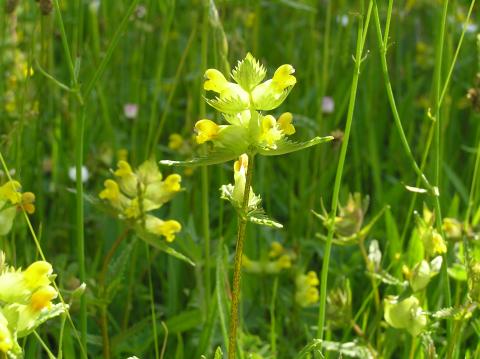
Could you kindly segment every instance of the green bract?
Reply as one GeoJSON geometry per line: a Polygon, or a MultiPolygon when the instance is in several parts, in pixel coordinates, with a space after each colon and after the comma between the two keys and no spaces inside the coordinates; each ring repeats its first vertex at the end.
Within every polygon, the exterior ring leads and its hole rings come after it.
{"type": "Polygon", "coordinates": [[[292,114],[288,112],[281,114],[277,119],[271,115],[260,112],[273,110],[282,104],[295,84],[294,69],[292,65],[284,64],[278,68],[271,79],[263,81],[266,75],[266,69],[249,52],[244,60],[238,62],[230,77],[236,82],[229,82],[222,73],[215,69],[208,69],[205,74],[204,90],[216,92],[215,98],[205,100],[209,105],[222,113],[224,119],[227,124],[220,125],[209,119],[202,119],[196,123],[195,128],[197,135],[196,139],[199,144],[208,142],[212,144],[211,150],[205,155],[186,161],[161,161],[162,164],[191,166],[198,165],[207,165],[221,163],[235,159],[244,153],[251,155],[259,154],[267,156],[284,154],[297,151],[320,143],[332,140],[333,136],[317,137],[305,142],[292,142],[286,137],[295,133],[292,114]]]}

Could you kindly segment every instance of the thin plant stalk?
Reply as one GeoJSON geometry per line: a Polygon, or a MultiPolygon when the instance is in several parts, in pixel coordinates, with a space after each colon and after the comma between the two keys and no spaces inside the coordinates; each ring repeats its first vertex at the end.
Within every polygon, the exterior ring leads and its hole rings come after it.
{"type": "Polygon", "coordinates": [[[145,241],[145,247],[147,259],[148,281],[149,288],[150,306],[151,315],[152,323],[153,336],[155,356],[156,359],[160,359],[160,355],[158,339],[158,334],[156,316],[153,285],[152,276],[151,265],[152,265],[149,246],[145,241]]]}
{"type": "Polygon", "coordinates": [[[337,212],[340,188],[349,141],[350,134],[352,125],[356,99],[357,90],[363,51],[373,3],[374,2],[370,1],[367,14],[366,20],[364,25],[363,17],[360,17],[357,38],[357,42],[355,60],[355,65],[353,74],[347,118],[342,145],[339,158],[335,179],[330,216],[331,215],[325,248],[325,252],[323,260],[320,284],[320,300],[317,333],[317,338],[321,340],[323,339],[325,320],[328,272],[334,229],[334,219],[337,212]]]}
{"type": "MultiPolygon", "coordinates": [[[[434,83],[435,93],[435,122],[436,126],[435,133],[435,144],[436,148],[435,153],[435,184],[437,191],[440,184],[440,177],[442,156],[441,145],[441,124],[440,120],[441,104],[442,61],[443,59],[444,39],[449,1],[444,0],[442,14],[440,25],[440,32],[437,41],[437,49],[435,59],[434,83]]],[[[447,270],[447,256],[445,252],[442,256],[443,258],[441,272],[446,307],[451,306],[451,295],[450,282],[447,270]]],[[[438,232],[445,238],[442,223],[442,215],[439,195],[434,197],[435,207],[435,219],[438,232]]],[[[447,319],[447,335],[449,344],[453,338],[452,333],[452,319],[447,319]]]]}
{"type": "MultiPolygon", "coordinates": [[[[204,292],[205,304],[209,302],[211,287],[210,262],[210,231],[209,200],[209,172],[207,166],[202,166],[201,171],[202,221],[202,231],[204,243],[204,292]]],[[[208,34],[209,20],[209,13],[208,11],[209,7],[205,1],[204,6],[201,33],[201,70],[203,74],[207,69],[208,34]]],[[[206,111],[205,101],[199,101],[199,114],[200,118],[204,118],[206,111]]],[[[205,90],[202,89],[203,93],[205,97],[205,90]]]]}
{"type": "Polygon", "coordinates": [[[238,229],[236,247],[234,265],[232,300],[231,305],[230,328],[228,354],[228,359],[235,359],[236,355],[237,332],[238,326],[238,312],[240,292],[242,259],[243,250],[246,234],[247,219],[246,215],[249,199],[254,167],[254,155],[250,154],[248,157],[248,163],[245,186],[241,213],[238,217],[238,229]]]}
{"type": "MultiPolygon", "coordinates": [[[[415,159],[405,134],[397,108],[390,80],[386,58],[387,48],[387,38],[383,39],[378,9],[377,5],[375,0],[374,15],[379,49],[380,51],[380,57],[383,76],[388,98],[392,112],[395,124],[399,133],[400,140],[411,166],[419,177],[420,177],[422,182],[432,193],[436,193],[434,188],[427,179],[423,172],[418,165],[415,159]]],[[[391,6],[389,6],[389,11],[391,11],[391,6]]]]}
{"type": "MultiPolygon", "coordinates": [[[[437,229],[439,233],[443,235],[441,212],[438,187],[431,184],[426,177],[422,170],[418,165],[414,157],[404,131],[396,105],[390,80],[386,56],[387,52],[387,38],[382,36],[382,32],[378,8],[376,0],[375,1],[374,13],[376,30],[380,54],[381,64],[384,81],[395,124],[399,133],[400,138],[402,145],[412,167],[423,183],[427,188],[434,199],[437,229]]],[[[447,307],[451,305],[450,285],[447,273],[447,266],[446,255],[443,255],[442,268],[442,281],[445,294],[445,299],[447,307]]],[[[437,78],[438,84],[436,105],[438,111],[435,111],[436,131],[436,136],[439,136],[440,127],[438,127],[439,97],[440,99],[440,70],[438,70],[437,78]]],[[[437,155],[439,155],[439,138],[436,139],[437,149],[437,155]]],[[[436,172],[436,184],[438,185],[439,174],[436,172]]],[[[388,12],[392,12],[392,6],[389,4],[388,12]]],[[[443,36],[440,36],[442,44],[441,46],[443,52],[443,36]]],[[[450,320],[448,320],[448,326],[450,329],[450,320]]],[[[444,16],[446,11],[444,7],[444,16]]],[[[389,0],[392,4],[393,0],[389,0]]],[[[443,27],[446,25],[443,22],[443,27]]],[[[387,16],[390,18],[391,14],[387,16]]]]}

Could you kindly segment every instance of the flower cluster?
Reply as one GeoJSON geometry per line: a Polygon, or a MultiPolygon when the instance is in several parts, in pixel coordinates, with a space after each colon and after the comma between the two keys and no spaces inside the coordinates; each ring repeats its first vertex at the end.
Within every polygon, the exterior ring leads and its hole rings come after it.
{"type": "Polygon", "coordinates": [[[23,208],[27,213],[31,214],[35,212],[35,205],[34,207],[35,195],[31,192],[21,192],[21,184],[17,181],[11,180],[0,186],[0,235],[5,235],[11,230],[15,216],[23,208]]]}
{"type": "Polygon", "coordinates": [[[0,251],[0,353],[3,353],[10,358],[20,358],[22,355],[22,350],[17,341],[20,338],[27,336],[41,324],[47,320],[63,313],[69,308],[62,303],[54,304],[52,302],[59,294],[51,284],[54,277],[52,267],[50,263],[43,261],[38,261],[31,264],[26,270],[17,269],[7,266],[4,260],[4,254],[0,251]]]}
{"type": "Polygon", "coordinates": [[[181,230],[181,224],[174,220],[163,220],[148,213],[159,208],[172,199],[181,189],[181,177],[177,174],[171,174],[164,179],[155,162],[151,160],[146,161],[134,171],[127,161],[122,160],[118,162],[117,168],[114,172],[115,180],[111,179],[107,179],[104,183],[105,188],[100,192],[99,197],[108,201],[113,208],[117,211],[120,217],[140,225],[153,235],[164,236],[167,242],[172,242],[175,238],[175,234],[181,230]]]}
{"type": "Polygon", "coordinates": [[[296,259],[296,255],[291,251],[286,250],[279,242],[272,242],[270,250],[268,254],[269,259],[257,261],[252,260],[245,255],[243,255],[242,265],[245,271],[250,273],[259,274],[279,274],[282,270],[291,268],[292,262],[296,259]]]}
{"type": "Polygon", "coordinates": [[[308,142],[296,143],[289,141],[286,137],[294,134],[296,130],[293,124],[293,115],[289,112],[285,112],[277,118],[263,112],[274,110],[282,104],[296,83],[293,66],[286,64],[280,66],[275,72],[272,78],[265,81],[266,69],[249,52],[243,61],[239,61],[231,76],[235,82],[231,82],[219,71],[215,69],[208,69],[205,74],[204,90],[216,93],[216,97],[212,99],[207,99],[207,103],[220,112],[227,124],[219,124],[209,119],[201,119],[195,124],[196,140],[198,144],[211,143],[213,148],[205,157],[195,158],[189,161],[162,161],[163,164],[174,165],[187,165],[212,164],[226,162],[234,159],[245,153],[249,155],[279,155],[300,150],[320,143],[332,140],[332,136],[322,137],[316,137],[308,142]]]}
{"type": "Polygon", "coordinates": [[[296,84],[296,79],[293,75],[295,69],[290,65],[282,65],[276,70],[273,78],[262,83],[266,73],[266,69],[255,60],[251,54],[247,54],[245,60],[241,62],[233,72],[232,76],[236,83],[229,82],[222,73],[215,69],[208,69],[205,74],[206,80],[204,84],[204,89],[218,94],[217,99],[207,101],[213,107],[223,113],[228,125],[219,125],[208,119],[203,119],[197,122],[195,126],[197,143],[203,143],[211,140],[217,147],[237,147],[240,153],[245,153],[249,148],[276,149],[278,143],[284,136],[294,134],[295,128],[292,123],[293,116],[288,112],[281,115],[277,120],[271,115],[264,115],[257,111],[267,111],[276,108],[284,101],[291,89],[296,84]]]}
{"type": "Polygon", "coordinates": [[[416,336],[423,331],[427,324],[427,316],[420,306],[419,300],[413,295],[404,299],[394,296],[388,296],[384,302],[384,313],[385,319],[390,326],[399,329],[406,329],[412,336],[416,336]]]}
{"type": "Polygon", "coordinates": [[[296,290],[295,299],[298,304],[303,307],[307,307],[312,305],[319,301],[319,294],[318,290],[319,280],[317,275],[315,271],[310,271],[306,274],[300,274],[297,276],[295,281],[296,285],[296,290]]]}

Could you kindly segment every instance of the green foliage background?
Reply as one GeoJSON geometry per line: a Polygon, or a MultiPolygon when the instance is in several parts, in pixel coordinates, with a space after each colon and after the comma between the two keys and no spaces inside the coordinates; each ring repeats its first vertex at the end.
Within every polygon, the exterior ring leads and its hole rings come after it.
{"type": "MultiPolygon", "coordinates": [[[[73,75],[63,48],[57,11],[42,16],[37,1],[25,0],[11,13],[0,10],[0,150],[24,188],[35,193],[37,210],[31,219],[47,259],[54,265],[60,287],[70,291],[80,283],[76,202],[79,193],[67,172],[76,163],[75,146],[83,143],[84,163],[90,173],[83,192],[88,322],[88,354],[100,358],[104,344],[100,327],[100,309],[107,308],[112,358],[155,356],[148,281],[151,270],[159,344],[166,343],[164,358],[188,358],[211,357],[218,344],[225,350],[230,276],[236,227],[235,212],[220,200],[218,188],[232,180],[231,164],[186,173],[180,168],[185,190],[161,213],[182,223],[184,229],[172,246],[195,261],[195,267],[152,248],[148,258],[144,244],[105,208],[97,196],[118,158],[118,150],[127,149],[130,163],[137,166],[153,154],[157,160],[189,158],[168,148],[169,134],[179,133],[189,140],[196,120],[215,117],[215,111],[204,104],[203,71],[213,67],[226,72],[249,51],[266,66],[270,77],[278,66],[287,62],[296,68],[297,83],[278,113],[292,111],[299,140],[334,134],[336,141],[279,158],[257,158],[254,190],[263,196],[265,210],[285,227],[281,230],[247,227],[246,254],[251,258],[265,257],[271,243],[278,240],[298,255],[293,267],[277,276],[243,274],[240,350],[244,358],[294,358],[315,336],[319,305],[304,310],[294,303],[294,275],[312,270],[320,274],[325,242],[314,235],[327,232],[310,210],[321,211],[321,200],[329,209],[352,80],[358,19],[367,13],[368,1],[177,1],[173,0],[115,1],[64,1],[59,4],[74,68],[73,75]],[[7,78],[21,65],[14,52],[20,51],[35,73],[12,84],[7,78]],[[98,285],[104,258],[119,236],[126,236],[116,250],[106,274],[106,289],[98,285]],[[122,110],[126,103],[138,104],[138,118],[128,120],[122,110]],[[331,96],[336,106],[332,114],[322,113],[322,97],[331,96]],[[15,110],[6,110],[10,90],[14,94],[15,110]],[[84,138],[79,135],[82,110],[85,114],[84,138]],[[83,95],[84,110],[75,93],[76,85],[83,95]],[[66,91],[47,74],[74,91],[66,91]],[[125,18],[130,5],[134,11],[125,18]]],[[[383,254],[382,267],[401,280],[403,264],[414,265],[419,257],[412,234],[414,220],[407,220],[413,195],[404,185],[415,186],[417,178],[401,145],[386,94],[372,14],[367,36],[340,198],[343,204],[351,191],[371,196],[366,222],[388,204],[389,208],[366,239],[377,239],[383,254]]],[[[432,120],[427,110],[434,107],[434,68],[443,2],[431,0],[394,2],[387,57],[393,91],[406,136],[419,164],[424,153],[432,120]]],[[[480,131],[477,100],[473,104],[466,98],[467,90],[478,88],[478,54],[476,33],[479,13],[475,5],[440,113],[440,201],[444,216],[463,220],[472,188],[473,215],[479,205],[478,177],[471,186],[480,131]]],[[[385,325],[381,308],[375,308],[370,278],[358,246],[334,247],[330,264],[329,288],[346,286],[347,277],[351,286],[353,318],[342,318],[341,326],[327,330],[327,340],[340,342],[356,341],[361,345],[374,347],[380,357],[424,357],[421,340],[385,325]]],[[[442,85],[452,64],[470,2],[449,1],[444,43],[442,85]]],[[[0,239],[0,245],[12,263],[23,266],[39,256],[22,217],[8,236],[0,239]]],[[[475,312],[457,334],[454,358],[477,354],[480,323],[475,312]]],[[[430,311],[446,306],[440,275],[422,295],[430,311]]],[[[446,355],[446,321],[432,327],[432,341],[440,357],[446,355]]],[[[63,338],[63,357],[79,357],[78,345],[67,324],[63,338]]],[[[452,306],[464,303],[467,293],[466,282],[451,280],[452,306]]],[[[41,333],[53,349],[59,347],[58,323],[51,323],[41,333]]],[[[40,346],[34,337],[24,342],[27,358],[42,357],[40,346]]],[[[429,150],[424,173],[434,179],[436,154],[434,146],[429,150]]],[[[420,193],[413,208],[434,207],[432,197],[420,193]]],[[[398,293],[394,287],[379,284],[381,296],[398,293]]],[[[80,309],[75,301],[70,312],[77,325],[80,309]]],[[[381,23],[384,27],[387,4],[379,2],[381,23]]],[[[454,263],[454,244],[449,244],[449,262],[454,263]]],[[[164,174],[178,170],[162,166],[164,174]]]]}

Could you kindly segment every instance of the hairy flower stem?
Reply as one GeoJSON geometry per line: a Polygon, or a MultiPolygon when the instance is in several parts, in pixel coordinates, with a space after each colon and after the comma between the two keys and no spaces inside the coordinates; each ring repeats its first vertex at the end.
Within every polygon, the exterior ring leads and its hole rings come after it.
{"type": "Polygon", "coordinates": [[[254,160],[254,155],[250,154],[248,158],[248,165],[242,206],[242,210],[238,217],[238,230],[235,255],[233,279],[233,289],[231,307],[229,340],[228,355],[228,359],[235,359],[236,353],[237,332],[238,324],[238,309],[240,293],[241,273],[243,250],[245,239],[247,220],[248,205],[253,174],[254,160]]]}

